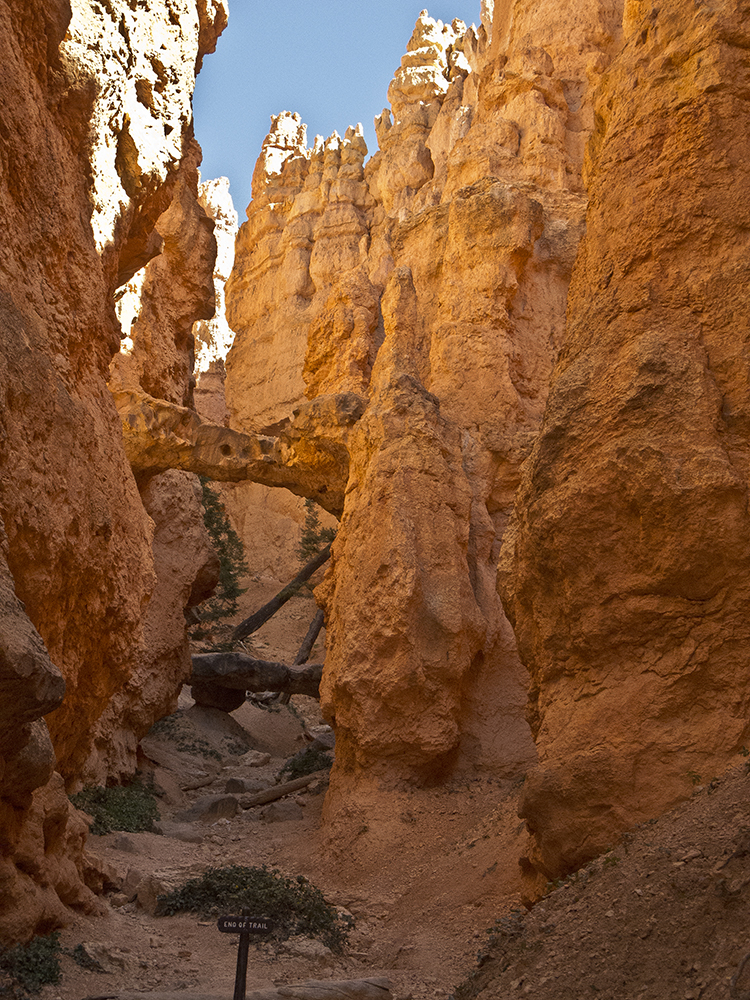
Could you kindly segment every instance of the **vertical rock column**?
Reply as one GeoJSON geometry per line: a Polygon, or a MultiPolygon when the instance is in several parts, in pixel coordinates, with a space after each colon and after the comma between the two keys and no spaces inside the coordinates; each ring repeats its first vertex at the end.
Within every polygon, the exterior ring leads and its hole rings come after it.
{"type": "MultiPolygon", "coordinates": [[[[153,477],[140,477],[138,484],[142,505],[153,523],[152,559],[156,578],[153,593],[143,613],[143,633],[136,665],[126,684],[118,690],[92,728],[86,760],[77,766],[80,774],[90,783],[134,773],[137,743],[155,721],[175,710],[180,687],[190,674],[190,659],[184,611],[207,596],[218,580],[219,564],[204,525],[198,478],[188,473],[172,470],[153,477]]],[[[118,304],[124,335],[122,347],[110,364],[109,385],[111,391],[136,391],[185,407],[193,407],[194,321],[212,317],[215,304],[213,277],[216,248],[213,223],[198,200],[198,173],[201,151],[194,139],[187,137],[180,167],[174,171],[171,202],[155,222],[162,249],[126,286],[118,304]]]]}
{"type": "Polygon", "coordinates": [[[467,558],[472,491],[462,467],[459,428],[441,417],[438,399],[425,390],[418,377],[420,342],[415,296],[410,270],[403,268],[394,271],[383,297],[386,338],[374,367],[369,405],[350,439],[350,476],[340,534],[335,545],[333,570],[319,593],[328,613],[329,649],[321,692],[323,709],[335,724],[337,739],[337,772],[332,795],[335,799],[348,775],[435,780],[450,772],[460,740],[459,715],[464,675],[481,648],[486,627],[471,588],[467,558]]]}
{"type": "Polygon", "coordinates": [[[748,737],[750,685],[747,662],[750,586],[748,487],[750,388],[748,377],[750,180],[747,152],[747,101],[750,87],[748,5],[731,1],[717,9],[669,0],[661,4],[629,3],[625,15],[626,44],[605,77],[597,101],[597,126],[589,146],[587,230],[571,286],[565,344],[554,375],[543,427],[525,471],[500,569],[505,604],[533,679],[531,712],[541,761],[527,781],[521,810],[538,841],[538,863],[550,874],[570,870],[613,843],[624,828],[658,814],[722,771],[748,737]]]}
{"type": "Polygon", "coordinates": [[[368,407],[350,443],[350,485],[329,578],[320,594],[327,610],[328,654],[323,702],[343,737],[330,802],[350,775],[431,778],[449,773],[518,776],[535,756],[524,712],[526,675],[495,587],[497,556],[524,461],[541,423],[552,368],[562,336],[567,292],[587,204],[580,173],[585,139],[593,126],[592,89],[618,45],[619,4],[583,3],[572,8],[550,0],[533,4],[518,1],[494,12],[484,3],[480,27],[441,23],[422,11],[387,94],[391,105],[375,122],[380,148],[363,168],[358,134],[304,149],[298,117],[285,115],[275,120],[254,176],[254,199],[238,241],[237,263],[228,287],[230,319],[238,334],[228,365],[228,396],[238,428],[268,431],[294,407],[294,392],[313,397],[347,389],[368,399],[368,407]]]}
{"type": "Polygon", "coordinates": [[[143,506],[124,451],[121,426],[107,383],[109,361],[121,346],[114,291],[158,253],[169,237],[155,232],[156,220],[167,212],[178,189],[182,152],[191,153],[190,101],[197,67],[227,20],[222,0],[173,0],[169,6],[144,0],[135,13],[124,0],[108,2],[0,0],[0,45],[4,70],[0,106],[0,217],[4,234],[0,254],[0,584],[4,614],[0,618],[0,675],[4,705],[0,718],[0,942],[15,942],[63,924],[67,905],[91,908],[93,899],[83,883],[85,824],[69,804],[55,762],[71,783],[106,773],[111,761],[96,754],[95,740],[111,734],[95,728],[115,698],[137,677],[143,646],[144,611],[155,584],[152,523],[143,506]]]}

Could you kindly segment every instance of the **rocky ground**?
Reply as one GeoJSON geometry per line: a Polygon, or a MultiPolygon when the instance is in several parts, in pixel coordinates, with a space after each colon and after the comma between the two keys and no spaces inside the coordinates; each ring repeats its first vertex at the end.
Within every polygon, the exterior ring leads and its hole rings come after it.
{"type": "MultiPolygon", "coordinates": [[[[472,780],[425,792],[393,792],[377,820],[361,828],[321,827],[325,779],[271,805],[241,808],[254,789],[273,786],[284,761],[326,730],[313,699],[293,698],[291,709],[269,711],[248,703],[229,717],[215,710],[195,709],[185,693],[178,714],[143,741],[143,767],[152,771],[160,797],[160,833],[118,834],[90,838],[90,847],[117,875],[100,919],[79,918],[61,934],[62,945],[70,952],[81,944],[101,969],[84,969],[66,954],[61,984],[43,989],[42,1000],[117,997],[129,992],[231,997],[238,939],[218,931],[215,921],[194,915],[156,916],[156,895],[215,865],[266,865],[290,875],[304,875],[357,922],[341,956],[308,938],[251,944],[248,990],[308,980],[388,978],[394,998],[484,1000],[530,996],[538,1000],[688,1000],[750,997],[738,969],[750,948],[747,895],[750,878],[750,778],[742,756],[731,773],[696,786],[693,798],[674,812],[632,833],[621,846],[558,886],[549,886],[542,900],[528,910],[534,887],[517,866],[527,837],[515,813],[516,788],[472,780]]],[[[258,655],[290,662],[315,610],[310,594],[295,598],[247,644],[258,655]]],[[[270,581],[254,581],[243,599],[242,615],[256,609],[275,589],[270,581]]]]}
{"type": "Polygon", "coordinates": [[[688,1000],[750,997],[750,961],[741,968],[750,951],[750,924],[748,920],[748,887],[750,883],[750,777],[744,760],[721,778],[696,787],[693,798],[674,811],[626,836],[623,843],[557,886],[529,912],[517,912],[498,921],[489,944],[481,952],[478,968],[458,990],[459,999],[530,996],[538,1000],[688,1000]]]}

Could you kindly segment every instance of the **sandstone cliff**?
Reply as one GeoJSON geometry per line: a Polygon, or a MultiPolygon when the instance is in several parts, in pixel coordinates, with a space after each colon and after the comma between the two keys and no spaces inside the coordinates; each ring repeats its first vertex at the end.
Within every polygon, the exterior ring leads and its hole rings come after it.
{"type": "Polygon", "coordinates": [[[519,3],[500,4],[478,30],[420,17],[377,126],[380,149],[369,162],[358,129],[306,146],[302,121],[287,112],[275,119],[255,171],[253,195],[228,290],[228,311],[238,336],[228,360],[227,394],[234,424],[249,433],[275,433],[301,399],[346,391],[362,398],[363,415],[347,438],[348,482],[331,571],[318,594],[327,614],[330,641],[322,699],[340,739],[329,817],[367,776],[427,780],[473,768],[511,776],[527,769],[533,754],[522,717],[524,663],[531,671],[530,723],[541,759],[526,781],[521,810],[537,840],[530,859],[549,875],[569,870],[612,843],[625,828],[661,812],[689,793],[692,781],[718,773],[747,739],[746,698],[741,684],[747,481],[744,434],[746,383],[741,364],[744,302],[741,103],[747,90],[743,9],[739,3],[700,13],[685,5],[519,3]],[[494,593],[495,566],[503,546],[499,581],[515,637],[494,593]]]}
{"type": "Polygon", "coordinates": [[[388,93],[391,105],[376,122],[380,149],[368,162],[360,129],[307,145],[300,117],[284,113],[274,120],[255,171],[248,220],[240,229],[235,267],[227,287],[228,317],[237,336],[227,361],[227,397],[235,427],[270,434],[300,400],[348,390],[363,397],[367,409],[349,440],[349,483],[331,572],[319,595],[326,609],[330,643],[322,694],[325,710],[337,728],[339,753],[334,790],[363,774],[424,779],[474,769],[507,776],[523,773],[535,755],[524,717],[525,674],[495,589],[495,564],[523,462],[541,423],[552,367],[562,338],[568,286],[587,205],[581,173],[585,141],[593,126],[592,89],[617,48],[620,19],[616,6],[587,5],[585,11],[518,3],[484,11],[480,28],[436,22],[423,11],[388,93]]]}
{"type": "MultiPolygon", "coordinates": [[[[196,345],[196,376],[195,407],[202,419],[228,427],[229,417],[225,393],[225,361],[235,336],[226,318],[225,287],[233,266],[238,223],[226,177],[202,183],[199,190],[201,203],[216,225],[217,255],[214,276],[216,315],[208,321],[198,321],[193,329],[196,345]]],[[[289,492],[270,488],[259,482],[246,481],[241,483],[222,483],[219,489],[222,501],[233,525],[243,543],[247,563],[253,574],[287,580],[295,576],[299,569],[299,544],[306,513],[303,500],[289,492]]],[[[326,526],[335,524],[335,518],[322,514],[326,526]]]]}
{"type": "Polygon", "coordinates": [[[514,527],[507,540],[503,572],[506,602],[533,679],[531,714],[541,761],[527,781],[521,810],[539,840],[538,859],[549,872],[569,871],[614,842],[624,828],[657,815],[691,793],[693,781],[717,777],[749,736],[743,648],[747,645],[748,448],[746,425],[750,397],[744,353],[748,312],[746,252],[748,168],[741,152],[746,142],[743,107],[749,88],[747,5],[729,2],[711,10],[684,3],[627,5],[624,45],[603,79],[596,100],[596,128],[589,147],[585,176],[590,199],[585,237],[571,287],[565,343],[552,382],[547,412],[518,494],[514,527]]]}
{"type": "Polygon", "coordinates": [[[319,600],[326,610],[329,648],[322,693],[324,710],[337,729],[337,759],[327,816],[343,815],[367,786],[482,774],[527,778],[521,809],[537,841],[530,860],[549,874],[567,871],[690,792],[693,776],[712,777],[748,739],[743,667],[747,516],[747,380],[743,360],[746,314],[744,102],[748,88],[746,13],[739,0],[708,10],[681,3],[556,2],[484,4],[479,28],[420,16],[376,127],[380,149],[369,161],[360,128],[307,145],[299,116],[278,115],[263,148],[227,294],[227,318],[238,336],[227,361],[227,396],[233,427],[201,420],[193,408],[193,323],[214,311],[214,225],[197,199],[198,152],[189,125],[193,75],[227,18],[222,0],[171,0],[169,19],[158,3],[84,2],[0,0],[4,78],[0,93],[0,205],[6,236],[0,256],[0,587],[4,609],[0,647],[0,940],[19,939],[63,921],[67,904],[92,909],[99,876],[85,856],[83,826],[68,804],[58,766],[70,785],[130,770],[138,735],[170,707],[188,662],[182,611],[210,588],[212,566],[191,474],[279,487],[316,499],[342,524],[319,600]],[[527,668],[531,675],[531,731],[525,719],[527,668]]]}
{"type": "MultiPolygon", "coordinates": [[[[195,72],[227,20],[223,1],[173,0],[169,18],[162,4],[142,3],[135,15],[129,4],[53,0],[32,4],[8,0],[0,4],[4,74],[0,95],[2,129],[0,201],[4,232],[0,292],[0,511],[4,528],[2,555],[6,613],[0,626],[0,657],[5,695],[0,737],[0,830],[0,940],[19,939],[64,920],[65,904],[92,908],[94,898],[84,885],[83,824],[68,804],[59,776],[50,776],[56,763],[71,780],[98,778],[132,765],[134,744],[121,751],[112,737],[124,716],[110,705],[144,667],[144,610],[147,627],[165,539],[142,503],[123,448],[120,422],[107,385],[110,359],[120,349],[120,327],[114,310],[115,290],[156,256],[171,274],[184,251],[183,219],[193,219],[193,233],[206,232],[199,248],[210,268],[174,300],[162,342],[173,345],[171,358],[157,374],[159,392],[181,401],[189,390],[187,337],[200,299],[199,315],[209,314],[212,255],[210,225],[197,208],[192,180],[198,155],[191,136],[190,98],[195,72]]],[[[147,726],[168,697],[163,689],[137,720],[147,726]]],[[[159,508],[152,489],[149,512],[159,508]]]]}

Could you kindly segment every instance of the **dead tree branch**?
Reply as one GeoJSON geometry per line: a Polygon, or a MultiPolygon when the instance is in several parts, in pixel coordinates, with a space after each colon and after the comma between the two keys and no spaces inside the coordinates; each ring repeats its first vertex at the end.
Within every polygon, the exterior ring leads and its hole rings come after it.
{"type": "Polygon", "coordinates": [[[330,557],[331,547],[330,542],[319,554],[304,567],[298,575],[264,606],[236,627],[231,638],[236,641],[245,638],[256,631],[278,611],[288,600],[296,594],[301,587],[330,557]]]}
{"type": "Polygon", "coordinates": [[[322,777],[328,777],[329,769],[323,769],[305,776],[274,786],[261,792],[242,796],[239,800],[240,805],[244,810],[256,806],[270,803],[307,786],[322,777]]]}
{"type": "MultiPolygon", "coordinates": [[[[306,663],[310,655],[313,646],[324,624],[324,612],[320,608],[315,615],[301,646],[294,660],[294,665],[301,665],[306,663]]],[[[291,696],[288,692],[280,693],[278,701],[282,704],[288,704],[290,700],[291,696]]]]}

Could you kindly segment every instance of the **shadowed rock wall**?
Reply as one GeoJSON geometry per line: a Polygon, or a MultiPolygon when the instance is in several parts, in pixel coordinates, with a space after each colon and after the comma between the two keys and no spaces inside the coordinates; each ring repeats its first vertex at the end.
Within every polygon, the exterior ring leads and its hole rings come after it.
{"type": "Polygon", "coordinates": [[[565,342],[552,382],[545,421],[523,476],[501,569],[505,600],[533,680],[530,713],[541,760],[526,782],[521,810],[538,839],[537,861],[551,874],[572,869],[614,843],[623,829],[657,815],[691,793],[694,780],[710,781],[748,739],[747,595],[750,584],[748,494],[748,268],[750,170],[747,163],[746,106],[750,92],[748,4],[734,2],[708,7],[670,0],[663,4],[627,4],[625,44],[601,83],[586,171],[590,200],[586,232],[571,286],[565,342]]]}

